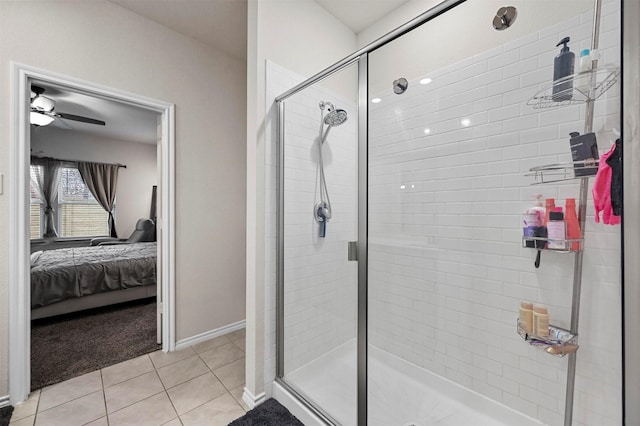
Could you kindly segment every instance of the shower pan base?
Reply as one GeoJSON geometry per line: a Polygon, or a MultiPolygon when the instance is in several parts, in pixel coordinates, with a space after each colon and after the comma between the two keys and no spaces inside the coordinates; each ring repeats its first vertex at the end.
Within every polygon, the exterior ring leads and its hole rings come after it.
{"type": "MultiPolygon", "coordinates": [[[[368,387],[369,401],[368,426],[382,426],[415,424],[421,426],[456,426],[467,424],[478,426],[538,426],[544,424],[536,420],[395,356],[376,347],[370,346],[368,367],[369,377],[368,387]]],[[[348,342],[286,376],[287,382],[298,389],[304,389],[307,397],[326,410],[343,426],[356,426],[356,384],[355,360],[356,344],[355,340],[348,342]]],[[[293,399],[282,403],[295,413],[292,409],[293,399]]],[[[281,387],[279,392],[274,391],[275,398],[284,397],[281,387]]],[[[308,424],[323,425],[320,421],[308,424]]]]}

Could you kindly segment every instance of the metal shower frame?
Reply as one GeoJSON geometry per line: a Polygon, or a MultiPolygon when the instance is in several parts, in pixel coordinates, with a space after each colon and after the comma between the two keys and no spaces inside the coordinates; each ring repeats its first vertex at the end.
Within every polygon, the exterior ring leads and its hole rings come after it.
{"type": "MultiPolygon", "coordinates": [[[[367,426],[367,283],[368,261],[367,254],[368,180],[368,54],[466,1],[462,0],[446,0],[441,3],[280,95],[275,100],[276,104],[278,147],[277,214],[277,239],[276,362],[276,382],[296,397],[303,405],[329,424],[338,424],[328,413],[312,404],[284,380],[284,193],[284,146],[285,100],[312,85],[356,63],[358,67],[358,169],[357,256],[358,262],[357,293],[357,417],[359,426],[367,426]]],[[[640,400],[639,378],[631,375],[637,368],[630,369],[624,358],[632,361],[640,358],[640,315],[637,308],[631,309],[629,304],[623,314],[623,324],[630,319],[637,326],[632,329],[626,328],[622,339],[624,351],[623,357],[623,413],[627,424],[635,424],[629,420],[640,421],[640,406],[624,402],[640,400]],[[633,337],[632,344],[627,346],[627,337],[633,337]]],[[[623,47],[630,43],[632,48],[624,50],[624,59],[631,59],[628,66],[624,67],[623,84],[630,84],[635,93],[640,93],[638,82],[632,79],[640,73],[639,48],[640,38],[638,34],[623,30],[623,47]]],[[[583,252],[579,251],[575,254],[571,322],[571,331],[577,333],[579,315],[583,252]]],[[[569,355],[565,404],[565,426],[572,425],[576,361],[576,353],[569,355]]],[[[640,15],[640,8],[635,0],[620,0],[624,10],[633,12],[628,20],[625,15],[625,29],[634,28],[635,19],[640,15]]],[[[594,0],[594,14],[592,40],[592,50],[598,48],[599,29],[602,0],[594,0]]],[[[588,179],[582,178],[580,185],[579,221],[583,230],[585,220],[588,179]]],[[[637,99],[628,96],[623,98],[623,112],[631,112],[635,124],[640,123],[640,112],[637,99]]],[[[587,103],[585,119],[585,134],[591,131],[593,120],[593,100],[587,103]]],[[[628,287],[623,263],[623,285],[626,293],[635,296],[633,303],[640,299],[640,289],[628,287]]],[[[637,256],[640,252],[640,243],[638,238],[633,241],[625,241],[625,249],[637,256]]],[[[640,207],[633,212],[636,224],[632,227],[640,233],[640,207]]],[[[627,197],[633,197],[634,205],[640,206],[640,195],[630,194],[625,190],[625,206],[627,197]]],[[[636,260],[633,264],[636,280],[640,273],[639,264],[636,260]]],[[[623,132],[632,133],[625,121],[623,132]]],[[[634,149],[640,157],[640,149],[635,142],[634,149]]],[[[635,131],[633,135],[637,142],[638,136],[635,131]]],[[[625,160],[625,167],[631,167],[625,160]]],[[[639,170],[636,164],[632,170],[639,170]]],[[[625,185],[629,181],[625,175],[625,185]]]]}

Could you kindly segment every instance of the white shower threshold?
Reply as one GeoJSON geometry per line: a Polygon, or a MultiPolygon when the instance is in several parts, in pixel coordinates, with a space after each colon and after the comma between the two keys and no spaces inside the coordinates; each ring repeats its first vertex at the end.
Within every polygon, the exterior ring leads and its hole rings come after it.
{"type": "MultiPolygon", "coordinates": [[[[449,380],[406,361],[377,347],[369,346],[368,381],[368,426],[460,426],[464,425],[483,426],[539,426],[543,423],[449,380]]],[[[356,426],[356,342],[352,340],[338,347],[287,375],[285,381],[330,415],[342,426],[356,426]]],[[[319,426],[324,424],[282,387],[274,382],[273,395],[307,426],[319,426]]]]}

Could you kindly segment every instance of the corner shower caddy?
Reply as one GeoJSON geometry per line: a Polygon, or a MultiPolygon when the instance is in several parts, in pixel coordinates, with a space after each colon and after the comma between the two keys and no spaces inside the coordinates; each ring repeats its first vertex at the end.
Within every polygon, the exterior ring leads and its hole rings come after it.
{"type": "MultiPolygon", "coordinates": [[[[581,162],[571,162],[541,166],[532,168],[527,176],[534,176],[537,184],[556,182],[575,179],[580,179],[580,189],[578,201],[578,220],[582,238],[578,240],[564,240],[563,249],[549,249],[535,246],[550,240],[543,238],[523,238],[523,246],[527,247],[527,241],[530,241],[529,247],[539,250],[575,253],[572,293],[571,322],[569,331],[550,325],[550,335],[556,338],[544,338],[527,333],[518,320],[517,327],[518,334],[528,343],[556,356],[569,355],[568,362],[564,420],[564,426],[572,426],[574,394],[575,389],[576,358],[582,277],[584,232],[586,220],[586,208],[588,193],[589,176],[575,176],[575,170],[588,168],[597,170],[598,165],[581,162]],[[572,247],[575,242],[579,243],[578,248],[572,247]]],[[[592,132],[595,100],[609,89],[614,86],[620,74],[620,67],[610,66],[598,67],[597,57],[592,63],[592,69],[586,72],[569,76],[551,83],[535,94],[526,104],[536,109],[586,103],[584,126],[584,134],[592,132]],[[588,80],[588,90],[584,91],[577,88],[568,89],[565,93],[553,94],[554,85],[560,85],[570,80],[579,81],[576,79],[588,80]],[[553,99],[571,93],[570,99],[559,101],[553,99]]],[[[591,52],[598,49],[602,0],[594,0],[594,13],[591,52]]]]}

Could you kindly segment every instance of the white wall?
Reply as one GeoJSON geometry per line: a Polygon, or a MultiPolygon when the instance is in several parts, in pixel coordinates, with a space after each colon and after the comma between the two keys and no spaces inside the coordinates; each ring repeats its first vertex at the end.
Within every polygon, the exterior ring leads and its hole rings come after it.
{"type": "Polygon", "coordinates": [[[31,148],[41,156],[79,161],[123,164],[128,167],[120,169],[118,177],[116,217],[116,229],[120,238],[126,238],[134,231],[137,220],[141,218],[148,218],[150,210],[152,187],[158,184],[157,173],[157,148],[155,144],[137,143],[108,139],[94,135],[73,131],[44,127],[31,130],[31,148]]]}
{"type": "MultiPolygon", "coordinates": [[[[569,329],[574,256],[543,251],[541,268],[534,268],[535,250],[521,247],[520,214],[533,204],[535,194],[556,198],[558,206],[568,197],[578,198],[578,182],[532,186],[534,178],[525,175],[531,167],[570,161],[569,131],[583,132],[585,105],[535,109],[526,102],[551,79],[556,38],[570,34],[575,46],[588,47],[593,16],[588,12],[475,55],[429,73],[433,83],[423,86],[413,79],[406,94],[380,93],[383,102],[370,107],[370,204],[369,343],[550,425],[563,425],[567,359],[558,359],[525,344],[515,332],[520,299],[548,305],[552,324],[569,329]],[[470,118],[469,127],[461,126],[461,118],[470,118]]],[[[620,228],[595,223],[591,199],[587,211],[574,418],[575,424],[604,426],[621,423],[621,325],[618,313],[620,305],[620,228]]],[[[614,138],[613,128],[620,129],[619,84],[597,101],[594,125],[601,153],[608,151],[614,138]]],[[[605,61],[619,64],[619,6],[614,0],[604,3],[600,45],[605,61]]],[[[462,44],[474,34],[460,35],[462,44]]]]}
{"type": "MultiPolygon", "coordinates": [[[[275,329],[265,329],[265,321],[272,327],[274,300],[265,297],[265,277],[272,277],[275,273],[275,262],[270,258],[265,258],[265,188],[265,132],[267,124],[266,91],[266,61],[270,60],[294,72],[309,77],[355,50],[355,35],[326,11],[311,0],[273,0],[265,1],[249,0],[248,12],[247,107],[247,331],[247,390],[255,396],[263,392],[266,384],[272,382],[275,372],[275,365],[273,359],[273,339],[265,344],[265,334],[272,337],[275,329]],[[269,360],[265,366],[265,345],[270,352],[267,356],[269,360]]],[[[348,82],[343,85],[348,88],[348,82]]]]}
{"type": "Polygon", "coordinates": [[[0,172],[5,174],[4,192],[0,197],[0,316],[0,395],[7,395],[8,281],[8,225],[13,167],[10,163],[10,60],[132,93],[174,103],[176,107],[175,139],[176,143],[176,338],[183,339],[242,320],[245,316],[245,189],[246,67],[245,63],[106,1],[24,2],[0,2],[0,90],[3,94],[0,103],[0,172]]]}

